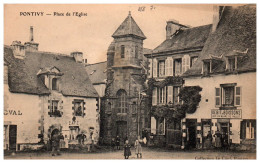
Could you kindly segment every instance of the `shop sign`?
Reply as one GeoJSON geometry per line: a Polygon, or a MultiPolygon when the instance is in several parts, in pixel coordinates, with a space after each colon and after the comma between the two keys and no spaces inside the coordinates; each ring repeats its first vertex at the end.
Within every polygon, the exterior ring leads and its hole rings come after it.
{"type": "Polygon", "coordinates": [[[236,109],[232,110],[226,110],[212,109],[211,112],[211,118],[229,118],[236,119],[234,118],[238,119],[242,118],[242,112],[240,108],[240,110],[236,109]]]}
{"type": "Polygon", "coordinates": [[[22,115],[22,114],[20,110],[4,110],[4,115],[22,115]]]}

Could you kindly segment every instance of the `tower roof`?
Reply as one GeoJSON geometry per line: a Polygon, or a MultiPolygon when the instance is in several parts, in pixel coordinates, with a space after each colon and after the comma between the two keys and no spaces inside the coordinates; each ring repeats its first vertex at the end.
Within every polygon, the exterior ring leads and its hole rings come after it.
{"type": "Polygon", "coordinates": [[[129,35],[133,35],[141,38],[142,39],[146,39],[146,37],[143,33],[142,31],[137,24],[131,15],[131,12],[129,12],[129,15],[127,17],[114,33],[114,34],[111,36],[115,38],[116,37],[120,37],[129,35]]]}

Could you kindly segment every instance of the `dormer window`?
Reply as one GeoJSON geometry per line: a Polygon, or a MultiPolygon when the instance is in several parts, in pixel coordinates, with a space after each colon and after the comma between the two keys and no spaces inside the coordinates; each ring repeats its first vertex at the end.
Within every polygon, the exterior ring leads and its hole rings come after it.
{"type": "Polygon", "coordinates": [[[207,74],[211,73],[211,61],[204,61],[203,64],[203,74],[207,74]]]}
{"type": "Polygon", "coordinates": [[[227,70],[232,71],[233,71],[237,69],[237,57],[232,57],[234,58],[228,58],[228,61],[227,70]]]}
{"type": "Polygon", "coordinates": [[[53,78],[52,81],[52,90],[58,90],[58,79],[57,78],[53,78]]]}
{"type": "Polygon", "coordinates": [[[203,61],[202,72],[203,75],[207,75],[211,73],[214,73],[218,67],[223,62],[222,57],[224,56],[217,56],[211,55],[208,59],[204,59],[203,61]]]}
{"type": "Polygon", "coordinates": [[[42,68],[38,71],[37,75],[40,80],[45,84],[45,86],[51,90],[59,91],[60,85],[60,79],[63,74],[64,73],[61,73],[59,69],[55,67],[45,67],[47,68],[42,68]]]}
{"type": "Polygon", "coordinates": [[[228,54],[224,56],[227,58],[226,63],[226,70],[229,71],[234,71],[238,69],[238,64],[241,65],[242,60],[243,62],[244,57],[246,58],[248,50],[247,48],[245,51],[241,51],[235,50],[232,51],[228,54]]]}

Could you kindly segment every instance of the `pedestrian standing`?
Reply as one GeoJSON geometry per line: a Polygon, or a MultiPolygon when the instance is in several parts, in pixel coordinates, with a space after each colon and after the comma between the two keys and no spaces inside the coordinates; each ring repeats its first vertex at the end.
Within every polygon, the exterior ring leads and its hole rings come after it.
{"type": "Polygon", "coordinates": [[[116,138],[116,149],[119,150],[120,150],[120,137],[118,135],[116,138]]]}
{"type": "Polygon", "coordinates": [[[131,152],[130,148],[131,150],[131,146],[128,141],[129,140],[126,140],[124,146],[124,155],[125,159],[128,159],[130,155],[131,157],[131,152]]]}
{"type": "Polygon", "coordinates": [[[135,146],[134,144],[135,148],[135,153],[137,156],[138,159],[140,154],[140,158],[142,158],[142,147],[138,139],[138,137],[135,142],[135,146]]]}
{"type": "Polygon", "coordinates": [[[60,155],[60,138],[61,140],[63,136],[61,134],[57,133],[55,133],[52,137],[51,141],[52,139],[52,156],[55,156],[55,154],[60,155]]]}

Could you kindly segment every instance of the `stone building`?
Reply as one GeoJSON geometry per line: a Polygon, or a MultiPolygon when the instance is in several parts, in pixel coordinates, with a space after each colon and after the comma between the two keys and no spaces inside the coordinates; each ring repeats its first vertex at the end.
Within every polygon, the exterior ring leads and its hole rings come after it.
{"type": "MultiPolygon", "coordinates": [[[[153,88],[152,95],[152,104],[151,111],[160,111],[161,108],[166,107],[172,110],[176,108],[182,103],[178,96],[180,91],[184,84],[184,80],[181,78],[182,74],[186,72],[196,61],[203,48],[206,41],[210,32],[212,25],[207,25],[196,27],[189,27],[189,26],[180,24],[177,20],[168,20],[166,26],[166,39],[159,46],[154,49],[152,53],[144,55],[148,58],[149,64],[149,72],[148,79],[155,79],[157,85],[153,88]],[[173,80],[173,83],[164,85],[158,85],[161,83],[165,81],[169,78],[173,80]]],[[[157,115],[151,114],[151,134],[153,135],[153,139],[151,142],[155,145],[164,146],[164,145],[176,147],[181,147],[182,142],[181,137],[181,120],[177,118],[174,120],[166,120],[164,116],[157,115]]]]}
{"type": "Polygon", "coordinates": [[[129,138],[130,143],[134,143],[134,141],[138,136],[142,136],[142,132],[144,128],[148,128],[150,118],[148,114],[145,102],[146,102],[145,95],[142,93],[145,89],[145,83],[147,72],[147,61],[143,54],[144,51],[150,51],[143,48],[143,42],[146,38],[142,31],[136,23],[130,13],[127,17],[114,33],[112,36],[114,39],[110,45],[107,52],[107,81],[105,93],[105,99],[103,115],[103,131],[103,139],[104,143],[109,144],[111,143],[111,139],[116,137],[118,134],[123,144],[123,139],[129,138]]]}
{"type": "Polygon", "coordinates": [[[91,141],[89,136],[93,133],[96,144],[99,137],[99,119],[98,98],[98,94],[91,83],[82,61],[82,52],[74,52],[69,55],[48,52],[38,51],[38,44],[33,41],[32,27],[31,32],[30,42],[26,42],[23,46],[20,41],[14,41],[11,46],[4,46],[4,136],[4,149],[11,150],[38,149],[49,143],[49,139],[56,133],[61,132],[64,137],[64,143],[63,147],[68,147],[74,144],[78,144],[77,135],[82,132],[87,136],[87,142],[91,141]]]}
{"type": "MultiPolygon", "coordinates": [[[[151,132],[154,136],[153,142],[156,144],[163,141],[165,144],[183,148],[206,148],[209,146],[207,136],[209,132],[214,135],[219,133],[222,137],[222,147],[227,147],[243,149],[251,148],[255,148],[256,130],[256,56],[256,9],[254,5],[244,5],[246,6],[232,7],[222,6],[214,8],[213,24],[192,28],[180,25],[177,21],[171,21],[167,22],[166,31],[167,39],[151,53],[145,55],[149,61],[149,73],[148,77],[155,80],[152,96],[152,107],[150,111],[163,110],[176,112],[178,106],[184,105],[179,96],[181,88],[198,86],[202,88],[200,101],[195,112],[190,113],[186,113],[184,118],[180,118],[173,116],[174,120],[166,121],[164,117],[151,114],[151,132]],[[171,83],[165,84],[170,77],[171,83]]],[[[215,142],[215,136],[213,136],[213,145],[215,142]]]]}
{"type": "MultiPolygon", "coordinates": [[[[212,31],[205,44],[203,49],[196,63],[182,76],[185,80],[185,86],[194,86],[198,85],[202,88],[201,95],[202,97],[196,112],[192,114],[187,114],[182,123],[183,138],[185,142],[183,147],[189,146],[200,148],[206,148],[207,135],[209,130],[213,135],[218,132],[223,135],[223,147],[229,147],[235,149],[256,149],[256,5],[243,5],[245,6],[234,7],[228,6],[216,8],[216,12],[214,16],[213,27],[212,31]],[[196,137],[197,142],[194,141],[196,137]]],[[[213,144],[216,138],[213,137],[213,144]]]]}

